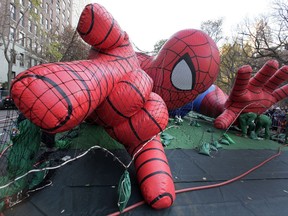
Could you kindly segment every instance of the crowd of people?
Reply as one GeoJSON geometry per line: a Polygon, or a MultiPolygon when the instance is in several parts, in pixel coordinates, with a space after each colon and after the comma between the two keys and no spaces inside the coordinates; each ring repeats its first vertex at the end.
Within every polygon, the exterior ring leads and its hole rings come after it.
{"type": "Polygon", "coordinates": [[[239,117],[239,122],[240,128],[242,132],[242,136],[247,137],[254,138],[261,137],[261,136],[266,139],[272,138],[271,137],[271,135],[277,135],[284,134],[285,136],[285,142],[287,142],[288,138],[288,106],[284,107],[280,107],[276,106],[278,107],[272,107],[264,113],[259,115],[256,114],[251,112],[242,114],[239,117]]]}
{"type": "Polygon", "coordinates": [[[272,131],[276,131],[278,134],[287,132],[286,131],[286,127],[288,127],[288,122],[287,124],[288,118],[288,106],[284,106],[286,107],[273,107],[266,111],[265,114],[270,117],[270,118],[272,121],[271,129],[272,131]]]}

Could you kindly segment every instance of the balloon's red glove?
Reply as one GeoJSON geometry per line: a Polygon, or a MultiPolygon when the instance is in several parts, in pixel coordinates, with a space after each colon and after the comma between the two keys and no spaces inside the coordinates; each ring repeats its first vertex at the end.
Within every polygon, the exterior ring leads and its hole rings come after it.
{"type": "Polygon", "coordinates": [[[234,123],[238,116],[243,112],[254,112],[259,114],[262,113],[274,104],[288,96],[288,84],[283,86],[279,87],[283,82],[288,80],[288,66],[286,65],[280,68],[278,62],[274,60],[271,60],[266,62],[264,66],[255,74],[255,76],[251,77],[252,69],[249,65],[242,66],[238,71],[234,85],[229,97],[225,103],[225,110],[221,115],[217,117],[214,123],[214,127],[221,129],[227,129],[230,125],[234,123]]]}

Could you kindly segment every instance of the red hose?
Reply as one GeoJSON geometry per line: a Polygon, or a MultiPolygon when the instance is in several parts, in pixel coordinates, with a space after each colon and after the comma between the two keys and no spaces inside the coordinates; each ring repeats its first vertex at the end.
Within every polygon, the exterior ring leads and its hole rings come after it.
{"type": "MultiPolygon", "coordinates": [[[[226,185],[236,181],[242,178],[259,168],[273,159],[281,155],[282,151],[281,150],[282,148],[288,146],[288,145],[284,145],[280,147],[279,146],[278,152],[254,167],[250,169],[244,173],[240,175],[229,180],[224,181],[224,182],[208,185],[195,187],[177,190],[176,189],[176,194],[193,191],[207,189],[214,188],[226,185]]],[[[121,214],[129,211],[141,205],[145,204],[144,200],[134,204],[126,208],[121,212],[115,212],[108,215],[106,216],[117,216],[121,214]]]]}

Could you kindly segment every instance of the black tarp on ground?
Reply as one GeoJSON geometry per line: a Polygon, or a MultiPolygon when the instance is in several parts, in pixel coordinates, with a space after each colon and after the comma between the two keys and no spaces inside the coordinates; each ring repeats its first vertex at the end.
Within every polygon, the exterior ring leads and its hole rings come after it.
{"type": "MultiPolygon", "coordinates": [[[[117,211],[117,184],[124,171],[123,167],[109,155],[99,149],[89,153],[84,157],[55,171],[51,179],[54,185],[34,193],[23,202],[4,212],[5,216],[72,216],[105,215],[117,211]]],[[[182,193],[178,194],[175,203],[171,208],[159,211],[152,209],[148,205],[143,205],[122,215],[197,215],[201,216],[222,215],[268,216],[272,215],[283,216],[288,214],[288,152],[283,152],[281,155],[242,179],[231,184],[216,188],[182,193]]],[[[167,155],[174,179],[176,190],[180,189],[218,183],[235,177],[245,172],[277,152],[269,150],[220,150],[211,157],[199,154],[193,150],[174,149],[165,151],[167,155]]],[[[132,185],[132,193],[128,206],[142,200],[135,178],[133,167],[130,171],[132,185]]],[[[130,159],[126,152],[118,149],[114,154],[120,157],[127,164],[130,159]]]]}

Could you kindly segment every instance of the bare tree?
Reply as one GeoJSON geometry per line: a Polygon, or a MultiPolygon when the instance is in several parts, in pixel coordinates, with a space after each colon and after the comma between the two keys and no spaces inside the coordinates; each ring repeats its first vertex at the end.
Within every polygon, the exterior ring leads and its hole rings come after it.
{"type": "Polygon", "coordinates": [[[251,65],[250,59],[248,58],[247,57],[247,53],[251,53],[251,48],[249,45],[243,46],[242,44],[238,44],[236,39],[232,43],[227,40],[226,43],[223,44],[220,49],[221,58],[220,71],[216,81],[216,83],[222,90],[228,94],[229,94],[235,80],[236,75],[239,68],[244,65],[248,64],[251,65]]]}
{"type": "Polygon", "coordinates": [[[19,4],[19,0],[15,0],[12,4],[10,0],[5,0],[1,2],[1,10],[2,12],[0,16],[0,42],[4,48],[4,55],[8,65],[7,78],[8,82],[7,87],[10,91],[10,87],[12,78],[13,65],[15,62],[17,53],[15,49],[16,43],[24,41],[25,37],[19,34],[20,30],[20,25],[23,20],[25,16],[33,16],[32,5],[33,3],[34,7],[39,7],[39,0],[34,0],[30,2],[32,3],[25,6],[19,4]],[[20,9],[22,12],[16,11],[20,9]]]}
{"type": "Polygon", "coordinates": [[[215,42],[217,44],[222,38],[223,40],[223,33],[222,29],[223,19],[221,18],[222,19],[214,20],[208,20],[201,23],[201,30],[208,34],[215,42]]]}
{"type": "Polygon", "coordinates": [[[288,64],[288,25],[288,0],[279,0],[273,3],[272,13],[263,15],[256,19],[252,23],[248,21],[244,24],[243,28],[239,33],[240,39],[239,43],[245,44],[249,44],[253,50],[250,54],[246,53],[248,57],[254,60],[255,65],[258,64],[258,69],[268,59],[272,58],[278,60],[280,64],[288,64]]]}
{"type": "Polygon", "coordinates": [[[48,37],[50,41],[45,48],[45,52],[44,52],[42,57],[46,59],[46,61],[50,62],[69,61],[87,59],[88,54],[90,47],[89,45],[85,43],[79,35],[75,28],[74,28],[70,26],[66,26],[64,30],[61,34],[50,33],[50,34],[46,36],[48,37]]]}

